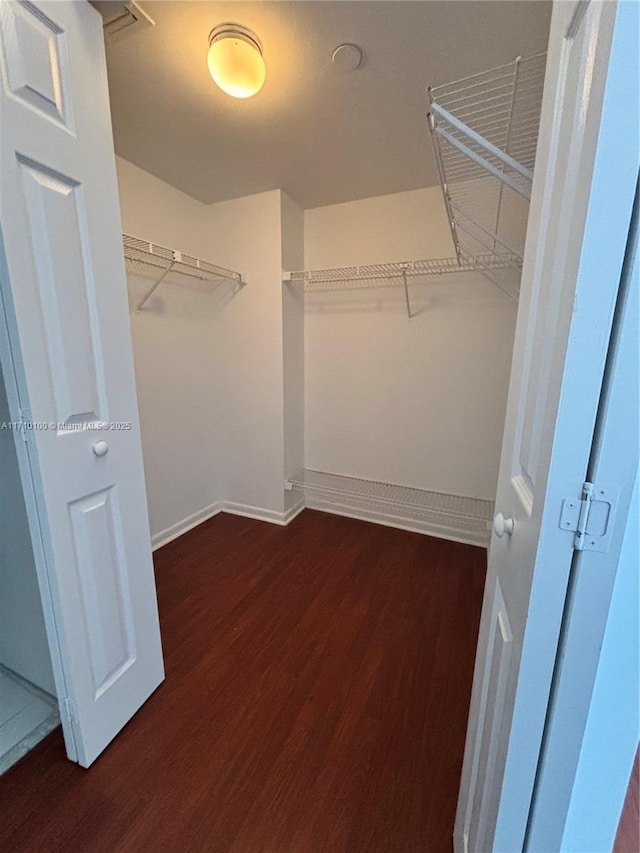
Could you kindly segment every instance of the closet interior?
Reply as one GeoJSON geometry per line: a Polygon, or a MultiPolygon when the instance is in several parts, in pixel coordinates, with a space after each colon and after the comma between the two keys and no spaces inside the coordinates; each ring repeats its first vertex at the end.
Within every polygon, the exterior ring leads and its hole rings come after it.
{"type": "MultiPolygon", "coordinates": [[[[232,13],[247,21],[220,24],[230,9],[216,3],[96,3],[90,5],[59,4],[67,30],[32,4],[16,4],[1,29],[10,53],[12,90],[2,93],[19,117],[13,122],[18,136],[25,115],[55,140],[48,152],[87,167],[82,180],[20,153],[14,194],[26,193],[20,251],[35,265],[31,308],[21,307],[21,335],[37,311],[43,320],[30,357],[41,368],[45,353],[54,365],[32,396],[51,382],[60,424],[49,452],[53,467],[63,447],[83,462],[68,463],[78,481],[58,519],[70,529],[57,554],[91,617],[70,606],[66,618],[80,638],[92,634],[82,655],[88,712],[62,694],[62,668],[52,612],[43,545],[33,549],[37,484],[20,460],[24,431],[3,430],[0,607],[0,772],[58,723],[57,693],[69,744],[74,725],[111,715],[109,690],[123,707],[131,698],[125,675],[137,666],[148,695],[163,678],[148,556],[148,580],[142,572],[144,493],[115,430],[136,429],[133,386],[126,390],[128,338],[115,323],[118,296],[98,280],[126,274],[151,543],[156,549],[223,511],[287,527],[307,507],[484,548],[490,536],[543,87],[550,4],[491,5],[453,4],[341,3],[234,3],[232,13]],[[229,28],[267,64],[255,98],[231,97],[207,66],[207,52],[229,28]],[[103,23],[109,96],[90,116],[80,72],[90,66],[102,86],[105,67],[86,61],[75,27],[99,35],[103,23]],[[133,646],[128,586],[140,582],[137,598],[153,665],[133,646]],[[97,144],[92,135],[101,120],[115,141],[118,200],[111,175],[77,156],[83,145],[97,164],[112,156],[111,140],[97,144]],[[477,56],[451,50],[470,15],[486,35],[477,56]],[[58,228],[64,259],[54,270],[62,308],[51,300],[48,228],[58,228]],[[121,245],[95,248],[110,205],[121,212],[121,245]],[[75,75],[62,75],[68,29],[75,75]],[[97,442],[90,424],[107,424],[114,432],[97,442]],[[87,212],[79,188],[85,180],[93,189],[87,212]],[[34,59],[23,87],[23,54],[34,59]],[[118,534],[120,506],[131,516],[118,534]]],[[[109,740],[97,727],[90,751],[69,756],[88,765],[109,740]]],[[[120,707],[105,726],[112,736],[128,717],[120,707]]],[[[11,420],[3,388],[1,421],[11,420]]]]}
{"type": "MultiPolygon", "coordinates": [[[[315,269],[285,273],[285,281],[300,284],[306,294],[386,286],[402,286],[408,319],[412,318],[411,290],[429,286],[442,276],[445,286],[449,276],[469,274],[468,286],[473,286],[473,275],[480,273],[506,296],[517,301],[544,81],[545,55],[540,54],[434,88],[428,87],[429,126],[447,217],[456,254],[454,258],[436,258],[331,269],[315,269]]],[[[493,515],[493,501],[467,495],[442,493],[395,483],[379,482],[322,471],[305,470],[289,480],[288,487],[303,493],[306,506],[333,511],[365,510],[372,520],[396,518],[401,526],[424,525],[424,529],[436,534],[439,527],[456,536],[468,534],[484,540],[493,515]]]]}
{"type": "MultiPolygon", "coordinates": [[[[303,850],[446,849],[462,849],[531,830],[554,704],[559,649],[570,634],[565,593],[587,525],[547,525],[557,486],[547,475],[574,431],[565,412],[582,422],[583,459],[588,457],[591,423],[574,412],[565,395],[591,329],[571,315],[590,231],[603,129],[624,85],[609,88],[621,49],[618,7],[577,2],[571,10],[550,2],[184,2],[160,0],[0,0],[3,135],[0,279],[0,773],[16,814],[4,829],[33,850],[47,834],[63,843],[188,848],[303,850]],[[552,540],[562,536],[567,560],[560,582],[539,573],[556,563],[552,540]],[[547,583],[556,596],[552,616],[536,602],[547,583]],[[545,269],[567,272],[558,288],[545,269]],[[522,773],[522,742],[531,747],[522,773]]],[[[615,364],[602,327],[601,370],[615,364]]],[[[616,302],[616,276],[601,301],[616,302]]],[[[595,373],[591,413],[601,395],[595,373]]]]}
{"type": "MultiPolygon", "coordinates": [[[[453,81],[422,88],[424,158],[434,157],[440,185],[305,209],[282,189],[205,204],[185,195],[124,159],[117,159],[152,536],[156,547],[222,509],[287,525],[304,506],[485,546],[489,539],[545,68],[545,54],[538,53],[453,81]],[[184,415],[189,427],[175,424],[184,415]]],[[[107,59],[144,38],[149,30],[107,47],[107,59]]],[[[124,54],[112,92],[117,129],[124,54]]]]}

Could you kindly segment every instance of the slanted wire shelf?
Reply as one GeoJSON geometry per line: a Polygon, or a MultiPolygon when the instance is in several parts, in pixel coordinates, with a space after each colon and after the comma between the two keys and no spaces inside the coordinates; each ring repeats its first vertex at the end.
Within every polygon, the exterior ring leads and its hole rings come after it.
{"type": "Polygon", "coordinates": [[[284,273],[284,281],[302,284],[305,292],[321,292],[373,288],[383,286],[404,287],[408,317],[412,316],[409,288],[410,284],[429,281],[434,277],[471,272],[484,272],[488,270],[499,270],[511,267],[517,262],[516,258],[501,254],[486,254],[476,258],[471,258],[461,254],[458,258],[430,259],[335,268],[302,270],[284,273]]]}
{"type": "Polygon", "coordinates": [[[485,535],[492,520],[494,505],[491,501],[436,492],[418,488],[306,469],[287,481],[286,488],[303,493],[310,506],[342,506],[346,508],[366,508],[407,519],[441,525],[449,527],[457,522],[467,528],[475,528],[480,535],[485,535]]]}
{"type": "Polygon", "coordinates": [[[537,54],[481,73],[429,89],[429,124],[435,157],[454,243],[459,257],[480,257],[488,252],[511,258],[516,272],[521,268],[536,152],[547,54],[537,54]]]}
{"type": "Polygon", "coordinates": [[[154,277],[153,283],[136,306],[137,310],[141,310],[160,284],[165,280],[177,283],[183,282],[196,282],[218,284],[228,280],[242,286],[242,277],[240,273],[181,252],[125,234],[123,234],[123,246],[125,259],[128,267],[133,273],[148,277],[150,275],[154,277]]]}

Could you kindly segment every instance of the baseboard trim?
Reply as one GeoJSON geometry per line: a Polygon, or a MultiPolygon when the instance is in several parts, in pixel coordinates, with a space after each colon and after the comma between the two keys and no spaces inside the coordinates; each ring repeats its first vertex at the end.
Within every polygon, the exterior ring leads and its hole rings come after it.
{"type": "Polygon", "coordinates": [[[302,493],[307,507],[349,517],[458,542],[487,548],[490,538],[490,524],[493,513],[493,503],[486,500],[455,495],[307,469],[290,481],[292,488],[302,493]]]}
{"type": "MultiPolygon", "coordinates": [[[[325,479],[323,485],[302,482],[293,484],[301,496],[286,513],[232,501],[218,501],[152,536],[152,550],[157,549],[221,512],[263,521],[281,526],[287,526],[306,508],[312,509],[457,542],[487,548],[490,540],[489,513],[492,508],[490,502],[424,492],[434,502],[433,506],[412,506],[397,499],[384,499],[385,490],[391,488],[400,491],[401,496],[417,491],[370,481],[358,481],[337,475],[319,474],[325,479]],[[447,508],[453,502],[454,508],[457,501],[469,501],[482,515],[466,515],[447,508]],[[370,490],[369,494],[356,491],[364,486],[370,490]]],[[[312,476],[320,472],[306,472],[312,476]]]]}
{"type": "Polygon", "coordinates": [[[153,551],[165,545],[207,520],[221,512],[224,506],[223,502],[217,501],[207,506],[165,529],[152,536],[151,543],[153,551]]]}
{"type": "Polygon", "coordinates": [[[297,503],[286,512],[279,512],[241,503],[228,501],[217,501],[152,536],[151,541],[153,551],[167,544],[207,520],[222,512],[268,522],[282,526],[286,526],[298,516],[305,508],[305,501],[301,496],[297,503]]]}
{"type": "Polygon", "coordinates": [[[222,511],[231,514],[243,517],[251,518],[283,526],[289,523],[291,519],[287,519],[284,512],[280,512],[250,505],[234,502],[223,501],[221,504],[222,511]]]}
{"type": "Polygon", "coordinates": [[[473,531],[465,531],[457,527],[449,527],[445,525],[426,522],[419,522],[413,519],[404,519],[393,514],[387,514],[383,512],[367,510],[351,506],[343,506],[332,502],[319,500],[312,498],[307,498],[306,503],[307,508],[390,527],[456,542],[487,548],[490,537],[489,533],[483,534],[473,531]]]}
{"type": "Polygon", "coordinates": [[[306,508],[306,504],[304,499],[302,496],[299,501],[292,507],[288,511],[284,513],[284,524],[287,525],[292,521],[306,508]]]}

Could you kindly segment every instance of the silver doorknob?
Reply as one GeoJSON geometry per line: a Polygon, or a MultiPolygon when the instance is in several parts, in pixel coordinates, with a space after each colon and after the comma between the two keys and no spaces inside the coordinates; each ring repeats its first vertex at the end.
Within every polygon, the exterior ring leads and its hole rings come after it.
{"type": "Polygon", "coordinates": [[[99,441],[93,445],[93,452],[96,456],[100,457],[104,456],[108,453],[109,447],[108,443],[104,441],[99,441]]]}
{"type": "Polygon", "coordinates": [[[498,513],[494,518],[493,523],[493,530],[498,538],[502,538],[506,535],[511,536],[514,530],[514,522],[513,518],[505,518],[502,513],[498,513]]]}

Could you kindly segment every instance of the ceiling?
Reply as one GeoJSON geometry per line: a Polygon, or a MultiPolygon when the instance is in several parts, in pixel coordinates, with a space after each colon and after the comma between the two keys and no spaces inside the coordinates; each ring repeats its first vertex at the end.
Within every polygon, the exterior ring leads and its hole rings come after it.
{"type": "Polygon", "coordinates": [[[155,21],[155,27],[140,28],[106,46],[116,153],[205,204],[281,187],[304,209],[438,184],[426,123],[426,85],[438,84],[546,49],[551,2],[465,2],[461,0],[394,0],[390,2],[310,0],[291,2],[177,2],[142,0],[141,6],[155,21]],[[255,31],[263,43],[268,78],[261,92],[249,100],[234,100],[213,85],[206,64],[209,31],[218,23],[232,20],[255,31]],[[331,62],[332,49],[344,42],[358,43],[365,55],[361,68],[351,74],[338,71],[331,62]]]}

